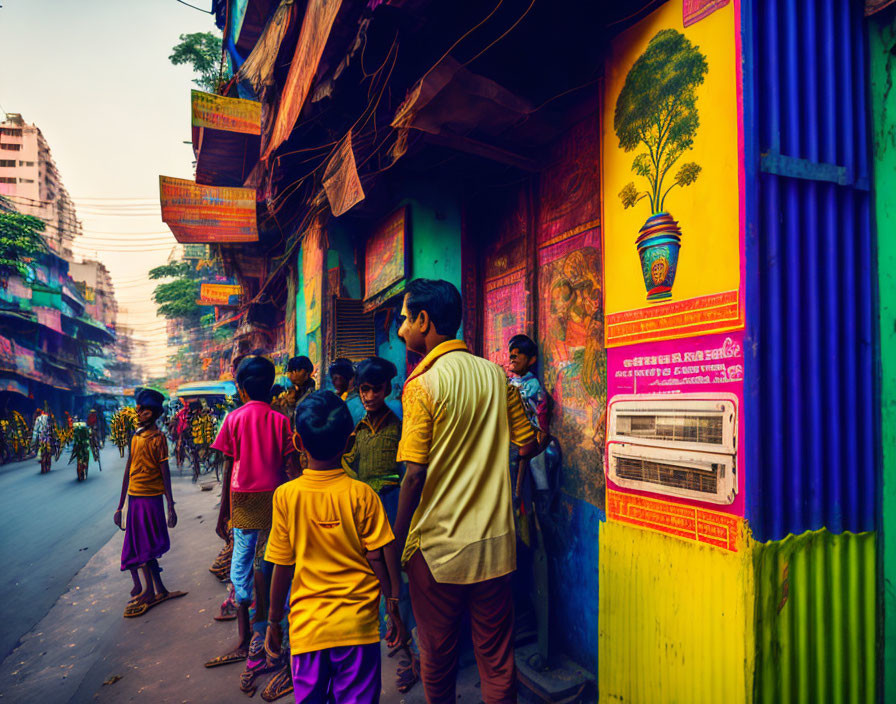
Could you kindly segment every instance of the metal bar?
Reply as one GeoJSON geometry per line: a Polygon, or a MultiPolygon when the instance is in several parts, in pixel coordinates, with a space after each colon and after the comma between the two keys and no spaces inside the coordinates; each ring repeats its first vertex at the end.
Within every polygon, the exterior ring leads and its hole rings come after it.
{"type": "Polygon", "coordinates": [[[769,152],[761,157],[761,170],[766,173],[773,173],[780,176],[804,180],[830,182],[842,185],[854,185],[848,178],[848,173],[845,167],[827,163],[820,163],[806,159],[789,156],[778,153],[769,152]]]}

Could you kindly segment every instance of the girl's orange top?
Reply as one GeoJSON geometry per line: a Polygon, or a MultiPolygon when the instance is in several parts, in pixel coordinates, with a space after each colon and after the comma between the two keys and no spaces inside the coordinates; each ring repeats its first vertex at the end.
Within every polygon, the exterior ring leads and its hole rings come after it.
{"type": "Polygon", "coordinates": [[[152,496],[164,494],[165,489],[161,471],[161,462],[168,460],[168,447],[167,440],[157,428],[154,427],[135,434],[132,439],[130,450],[130,468],[128,494],[134,496],[152,496]]]}

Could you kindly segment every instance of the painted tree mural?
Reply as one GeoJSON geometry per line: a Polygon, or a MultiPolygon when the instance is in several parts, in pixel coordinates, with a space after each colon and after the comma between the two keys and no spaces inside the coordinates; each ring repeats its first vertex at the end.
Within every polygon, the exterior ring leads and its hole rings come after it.
{"type": "Polygon", "coordinates": [[[703,83],[708,67],[705,57],[682,33],[672,29],[663,29],[652,38],[643,54],[632,65],[616,103],[614,117],[614,129],[622,149],[627,153],[643,145],[646,150],[636,155],[631,170],[647,181],[648,189],[640,192],[633,181],[627,184],[619,194],[625,208],[631,207],[645,197],[649,199],[651,213],[663,212],[666,195],[676,186],[688,186],[696,180],[701,170],[699,165],[692,162],[682,164],[667,188],[667,177],[682,155],[691,148],[700,123],[696,103],[696,88],[703,83]]]}

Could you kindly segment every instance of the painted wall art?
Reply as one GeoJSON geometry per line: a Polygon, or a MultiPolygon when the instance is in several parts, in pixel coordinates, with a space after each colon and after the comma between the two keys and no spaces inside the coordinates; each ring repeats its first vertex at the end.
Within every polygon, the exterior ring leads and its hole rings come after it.
{"type": "Polygon", "coordinates": [[[603,216],[606,267],[614,272],[606,287],[606,341],[607,347],[742,328],[744,319],[741,263],[742,235],[742,140],[739,127],[740,88],[734,5],[722,6],[688,27],[683,26],[682,1],[669,2],[614,40],[607,63],[602,125],[604,199],[603,216]]]}
{"type": "Polygon", "coordinates": [[[554,147],[551,162],[541,178],[536,260],[538,297],[536,303],[538,339],[543,384],[552,401],[551,432],[559,442],[563,458],[562,487],[567,494],[604,508],[603,458],[606,397],[606,360],[603,342],[603,272],[599,212],[600,205],[599,138],[595,113],[572,127],[554,147]]]}
{"type": "Polygon", "coordinates": [[[364,292],[365,308],[370,309],[376,307],[386,299],[401,291],[407,275],[407,236],[409,219],[408,207],[397,210],[379,225],[373,235],[367,240],[365,252],[365,281],[364,292]]]}
{"type": "Polygon", "coordinates": [[[322,316],[323,257],[324,257],[322,228],[319,222],[315,220],[309,227],[302,245],[302,274],[305,305],[305,333],[311,333],[320,328],[322,316]]]}

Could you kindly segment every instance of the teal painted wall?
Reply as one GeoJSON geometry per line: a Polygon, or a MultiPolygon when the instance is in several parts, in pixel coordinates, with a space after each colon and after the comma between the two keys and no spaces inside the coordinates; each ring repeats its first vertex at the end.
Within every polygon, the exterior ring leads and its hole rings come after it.
{"type": "Polygon", "coordinates": [[[437,183],[407,183],[399,190],[407,196],[395,207],[400,207],[409,204],[411,212],[411,278],[425,278],[444,279],[461,288],[462,269],[461,264],[461,211],[456,196],[447,188],[437,183]]]}
{"type": "Polygon", "coordinates": [[[882,505],[881,526],[884,627],[883,640],[883,701],[896,701],[896,198],[896,65],[896,7],[891,7],[869,19],[869,52],[871,79],[875,204],[878,245],[878,258],[880,313],[881,410],[883,463],[882,470],[882,505]]]}
{"type": "MultiPolygon", "coordinates": [[[[327,269],[340,265],[342,275],[342,284],[346,291],[347,296],[351,298],[361,298],[360,278],[357,265],[352,238],[355,228],[336,219],[332,219],[328,226],[328,244],[327,269]]],[[[328,296],[334,292],[328,292],[328,296]]]]}

